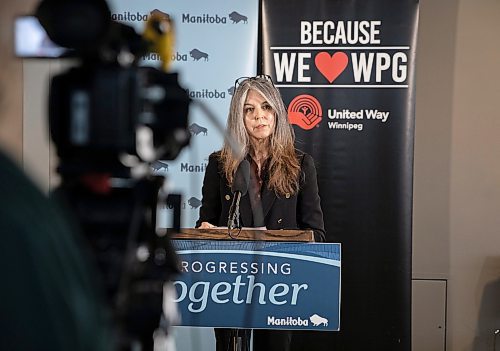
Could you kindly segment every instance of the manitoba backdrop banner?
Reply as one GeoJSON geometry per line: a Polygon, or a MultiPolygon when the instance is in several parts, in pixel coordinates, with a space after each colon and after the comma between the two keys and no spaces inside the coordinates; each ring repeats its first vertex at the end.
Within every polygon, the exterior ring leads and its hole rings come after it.
{"type": "MultiPolygon", "coordinates": [[[[202,183],[209,154],[221,148],[224,138],[224,129],[235,81],[238,77],[255,75],[256,71],[258,26],[258,0],[174,0],[170,1],[156,0],[137,1],[133,0],[108,0],[112,13],[112,19],[131,25],[141,34],[144,30],[144,26],[150,14],[156,12],[167,14],[174,20],[175,34],[175,46],[172,58],[172,72],[178,73],[181,86],[186,89],[193,102],[190,106],[189,117],[190,145],[184,149],[175,160],[160,160],[153,165],[155,173],[167,177],[169,193],[177,193],[182,195],[181,211],[181,227],[193,227],[199,215],[202,183]],[[201,103],[211,112],[217,124],[213,122],[200,106],[201,103]]],[[[165,207],[160,209],[158,217],[160,227],[171,227],[172,209],[165,207]]],[[[159,66],[160,61],[159,55],[152,53],[144,56],[142,64],[146,66],[159,66]]]]}
{"type": "MultiPolygon", "coordinates": [[[[171,58],[172,62],[171,71],[178,73],[181,86],[185,88],[193,102],[190,106],[189,117],[190,143],[175,160],[160,160],[153,165],[156,174],[164,175],[168,181],[168,192],[182,194],[181,209],[181,227],[193,227],[198,218],[201,201],[201,191],[203,178],[210,153],[220,149],[224,140],[223,130],[218,130],[217,125],[225,125],[233,90],[235,79],[242,76],[253,76],[256,72],[258,25],[258,0],[142,0],[108,0],[111,12],[112,19],[125,23],[134,27],[138,33],[142,33],[146,22],[151,13],[167,13],[174,22],[175,32],[175,47],[171,58]],[[211,120],[200,106],[201,103],[212,113],[216,123],[211,120]]],[[[212,329],[190,328],[172,328],[177,350],[194,351],[210,351],[216,349],[212,329]]],[[[172,227],[173,211],[170,207],[164,206],[158,210],[158,227],[172,227]]],[[[151,53],[143,57],[142,65],[158,67],[161,62],[158,54],[151,53]]]]}
{"type": "MultiPolygon", "coordinates": [[[[341,242],[343,260],[340,332],[305,332],[294,337],[294,348],[306,350],[411,350],[411,232],[415,79],[415,59],[418,18],[418,0],[327,0],[311,2],[302,0],[261,0],[261,38],[262,72],[270,75],[282,94],[297,137],[297,147],[311,154],[316,162],[322,207],[327,231],[327,242],[341,242]]],[[[325,304],[332,297],[324,296],[325,304]]]]}

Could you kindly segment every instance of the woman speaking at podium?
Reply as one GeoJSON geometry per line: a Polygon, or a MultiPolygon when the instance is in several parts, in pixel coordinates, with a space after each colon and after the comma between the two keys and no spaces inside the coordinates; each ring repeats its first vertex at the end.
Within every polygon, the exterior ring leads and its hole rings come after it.
{"type": "MultiPolygon", "coordinates": [[[[238,144],[243,146],[243,150],[238,156],[226,140],[221,150],[210,155],[205,174],[202,190],[202,202],[199,219],[196,224],[197,228],[205,229],[227,225],[233,194],[231,190],[233,183],[237,181],[240,163],[245,160],[249,162],[250,174],[247,194],[241,197],[240,206],[241,215],[239,223],[245,227],[265,227],[272,230],[279,229],[313,229],[315,241],[324,241],[325,235],[322,211],[320,205],[315,165],[311,156],[294,148],[295,135],[287,117],[287,112],[280,94],[269,76],[260,75],[255,77],[245,77],[237,79],[227,122],[227,132],[238,144]]],[[[292,332],[285,330],[260,330],[254,330],[253,339],[253,347],[254,351],[281,350],[290,350],[292,332]]],[[[215,332],[218,351],[231,350],[235,331],[230,329],[217,328],[215,332]]],[[[238,330],[239,336],[243,337],[242,350],[249,350],[250,340],[250,330],[238,330]]]]}

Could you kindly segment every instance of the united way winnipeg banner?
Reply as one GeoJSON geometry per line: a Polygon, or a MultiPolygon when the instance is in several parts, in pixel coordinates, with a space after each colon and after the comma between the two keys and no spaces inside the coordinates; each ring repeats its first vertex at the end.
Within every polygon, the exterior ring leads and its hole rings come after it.
{"type": "MultiPolygon", "coordinates": [[[[410,331],[411,291],[411,233],[415,74],[415,56],[418,19],[418,0],[327,0],[310,2],[302,0],[262,0],[262,43],[263,73],[270,74],[283,95],[297,138],[297,147],[313,155],[317,166],[320,192],[329,242],[341,242],[343,263],[340,332],[305,334],[293,339],[295,349],[334,350],[409,350],[411,345],[410,331]]],[[[332,296],[324,296],[326,304],[332,296]]]]}
{"type": "Polygon", "coordinates": [[[205,241],[175,240],[174,244],[179,258],[182,273],[173,281],[177,291],[177,302],[181,315],[181,324],[185,326],[210,327],[279,329],[333,331],[339,329],[341,257],[340,244],[310,243],[282,243],[238,241],[205,241]],[[323,297],[326,293],[332,298],[328,304],[323,304],[323,297]],[[325,276],[332,278],[324,281],[325,276]]]}

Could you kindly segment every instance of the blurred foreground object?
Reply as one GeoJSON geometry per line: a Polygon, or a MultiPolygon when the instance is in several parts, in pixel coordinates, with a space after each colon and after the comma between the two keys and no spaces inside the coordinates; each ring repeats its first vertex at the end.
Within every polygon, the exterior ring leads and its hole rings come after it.
{"type": "Polygon", "coordinates": [[[158,10],[155,10],[151,12],[146,24],[143,34],[143,38],[150,43],[150,51],[158,53],[162,62],[162,68],[165,72],[169,71],[174,51],[175,40],[174,23],[170,16],[158,10]]]}
{"type": "Polygon", "coordinates": [[[170,204],[179,210],[174,212],[174,223],[180,223],[180,198],[169,195],[164,176],[153,175],[151,165],[157,161],[174,159],[189,142],[188,115],[190,100],[186,90],[179,85],[177,74],[165,72],[170,59],[173,42],[172,24],[167,14],[151,13],[143,36],[139,34],[130,26],[111,20],[109,8],[103,0],[43,0],[35,13],[49,37],[55,44],[66,47],[78,64],[51,79],[49,99],[49,124],[51,137],[56,147],[60,161],[57,170],[63,180],[54,193],[65,204],[80,227],[98,267],[112,317],[117,350],[150,350],[153,346],[153,334],[160,326],[165,334],[175,317],[161,314],[164,286],[179,272],[176,254],[167,235],[157,232],[156,208],[170,204]],[[139,66],[143,56],[152,50],[158,51],[163,61],[162,69],[139,66]]]}
{"type": "Polygon", "coordinates": [[[74,228],[70,226],[54,203],[41,193],[12,161],[0,153],[0,241],[0,262],[2,281],[0,292],[0,350],[73,350],[78,351],[111,350],[111,332],[106,318],[107,310],[98,293],[98,286],[94,280],[96,271],[86,259],[84,246],[75,234],[74,228]]]}

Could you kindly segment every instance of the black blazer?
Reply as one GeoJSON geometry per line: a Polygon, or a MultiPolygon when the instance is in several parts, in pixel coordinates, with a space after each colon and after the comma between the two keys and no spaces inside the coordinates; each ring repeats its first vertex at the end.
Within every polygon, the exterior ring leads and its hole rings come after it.
{"type": "MultiPolygon", "coordinates": [[[[300,188],[298,194],[283,196],[277,196],[274,192],[269,190],[265,181],[262,187],[262,202],[264,221],[267,228],[272,230],[279,229],[310,229],[314,231],[315,241],[325,241],[325,234],[323,218],[318,190],[316,170],[312,156],[297,150],[297,155],[301,165],[301,171],[300,188]]],[[[226,226],[233,195],[219,161],[220,151],[210,155],[205,174],[202,190],[202,201],[199,218],[195,227],[200,226],[202,222],[208,222],[217,226],[226,226]]],[[[240,222],[242,226],[251,226],[253,216],[248,192],[240,201],[240,222]]]]}

